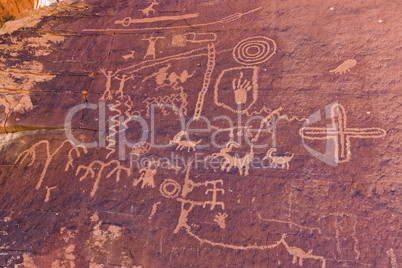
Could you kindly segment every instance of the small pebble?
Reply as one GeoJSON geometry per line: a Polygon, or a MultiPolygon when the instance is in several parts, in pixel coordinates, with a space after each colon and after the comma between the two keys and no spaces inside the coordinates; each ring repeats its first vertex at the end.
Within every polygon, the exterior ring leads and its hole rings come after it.
{"type": "Polygon", "coordinates": [[[380,19],[379,18],[378,22],[381,23],[384,21],[380,19]]]}
{"type": "Polygon", "coordinates": [[[330,7],[330,10],[333,11],[334,9],[334,7],[330,7]]]}

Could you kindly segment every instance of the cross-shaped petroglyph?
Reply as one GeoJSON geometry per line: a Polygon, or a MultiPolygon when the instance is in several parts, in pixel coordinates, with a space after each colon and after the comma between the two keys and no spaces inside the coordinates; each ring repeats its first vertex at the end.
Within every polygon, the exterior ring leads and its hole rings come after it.
{"type": "MultiPolygon", "coordinates": [[[[351,161],[351,138],[359,138],[363,139],[370,138],[380,138],[386,136],[386,131],[380,128],[351,128],[347,127],[347,116],[344,107],[339,104],[333,104],[330,111],[330,117],[332,121],[331,127],[302,127],[299,132],[303,139],[312,140],[333,140],[335,144],[334,159],[339,163],[351,161]]],[[[310,124],[307,119],[306,125],[310,124]]]]}

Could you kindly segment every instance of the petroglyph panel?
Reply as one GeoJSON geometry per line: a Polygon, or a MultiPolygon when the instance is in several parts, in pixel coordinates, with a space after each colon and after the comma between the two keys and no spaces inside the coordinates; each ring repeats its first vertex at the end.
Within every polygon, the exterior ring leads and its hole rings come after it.
{"type": "Polygon", "coordinates": [[[400,173],[401,159],[400,91],[401,47],[397,32],[401,6],[397,1],[353,3],[341,0],[329,4],[303,1],[290,5],[285,1],[213,1],[124,1],[67,1],[26,13],[22,19],[6,23],[0,31],[0,152],[0,267],[11,267],[297,267],[399,267],[402,255],[399,241],[401,237],[400,173]]]}

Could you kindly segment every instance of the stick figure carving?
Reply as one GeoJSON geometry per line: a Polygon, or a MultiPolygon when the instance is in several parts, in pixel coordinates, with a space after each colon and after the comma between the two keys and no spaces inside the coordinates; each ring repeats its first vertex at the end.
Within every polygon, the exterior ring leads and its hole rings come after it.
{"type": "Polygon", "coordinates": [[[149,45],[146,53],[143,59],[145,59],[150,56],[153,59],[157,58],[156,57],[156,41],[159,39],[163,39],[166,37],[152,37],[148,38],[141,39],[149,42],[149,45]]]}

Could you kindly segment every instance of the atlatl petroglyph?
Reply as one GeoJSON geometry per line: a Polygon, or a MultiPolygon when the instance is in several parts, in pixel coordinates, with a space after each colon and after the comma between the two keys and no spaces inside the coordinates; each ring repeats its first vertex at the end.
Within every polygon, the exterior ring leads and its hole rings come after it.
{"type": "MultiPolygon", "coordinates": [[[[242,13],[235,13],[225,17],[217,21],[190,25],[164,27],[134,28],[136,29],[109,29],[111,28],[103,29],[85,29],[82,31],[91,32],[107,32],[111,31],[118,32],[144,31],[151,30],[160,30],[179,29],[192,28],[211,25],[217,24],[228,23],[233,22],[239,19],[248,14],[250,14],[262,9],[261,7],[242,13]]],[[[123,20],[119,20],[115,21],[115,24],[121,24],[125,27],[129,26],[132,23],[145,23],[161,21],[174,20],[179,20],[198,17],[199,16],[198,12],[193,14],[186,14],[178,16],[166,16],[150,18],[138,19],[132,19],[129,17],[127,17],[123,20]]]]}

